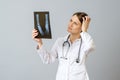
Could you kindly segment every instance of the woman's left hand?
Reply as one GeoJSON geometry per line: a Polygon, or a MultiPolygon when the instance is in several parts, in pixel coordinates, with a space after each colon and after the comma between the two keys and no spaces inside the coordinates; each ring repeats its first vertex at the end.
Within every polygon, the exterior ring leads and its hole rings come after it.
{"type": "Polygon", "coordinates": [[[87,32],[89,25],[89,24],[91,20],[92,19],[88,16],[84,16],[86,17],[83,17],[82,28],[82,32],[87,32]],[[86,19],[85,20],[85,18],[86,18],[86,19]]]}

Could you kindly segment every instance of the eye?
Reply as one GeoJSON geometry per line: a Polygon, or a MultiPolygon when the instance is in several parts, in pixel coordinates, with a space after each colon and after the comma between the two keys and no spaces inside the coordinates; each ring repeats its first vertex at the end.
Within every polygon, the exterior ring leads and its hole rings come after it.
{"type": "Polygon", "coordinates": [[[72,22],[72,19],[70,19],[70,22],[72,22]]]}
{"type": "Polygon", "coordinates": [[[78,25],[78,23],[76,22],[73,23],[76,25],[78,25]]]}

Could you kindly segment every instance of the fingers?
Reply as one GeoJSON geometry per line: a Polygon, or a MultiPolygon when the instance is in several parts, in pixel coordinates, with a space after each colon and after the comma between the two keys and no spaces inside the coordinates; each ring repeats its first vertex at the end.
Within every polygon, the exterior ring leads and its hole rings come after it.
{"type": "Polygon", "coordinates": [[[89,22],[90,22],[91,18],[88,16],[84,16],[86,17],[82,17],[84,23],[86,21],[89,22]]]}
{"type": "Polygon", "coordinates": [[[34,30],[33,28],[32,33],[34,33],[38,32],[35,28],[34,30]]]}
{"type": "Polygon", "coordinates": [[[90,22],[91,18],[89,16],[85,16],[87,22],[90,22]]]}
{"type": "Polygon", "coordinates": [[[87,28],[88,29],[91,18],[88,16],[82,17],[83,20],[82,25],[82,30],[83,32],[87,32],[87,28]]]}
{"type": "Polygon", "coordinates": [[[85,21],[85,17],[82,17],[83,21],[84,23],[85,21]]]}
{"type": "Polygon", "coordinates": [[[39,47],[42,45],[42,41],[41,38],[36,38],[37,34],[38,36],[38,31],[35,29],[33,29],[32,32],[32,39],[33,39],[38,43],[39,47]]]}
{"type": "Polygon", "coordinates": [[[38,35],[38,31],[35,29],[33,29],[32,32],[32,37],[33,39],[38,35]]]}

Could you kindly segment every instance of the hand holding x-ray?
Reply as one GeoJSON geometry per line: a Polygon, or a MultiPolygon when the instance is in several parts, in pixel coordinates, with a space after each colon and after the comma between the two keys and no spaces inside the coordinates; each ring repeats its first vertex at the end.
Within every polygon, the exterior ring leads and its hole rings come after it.
{"type": "Polygon", "coordinates": [[[37,35],[38,37],[38,30],[34,29],[32,31],[32,38],[37,42],[39,47],[43,46],[42,45],[42,39],[40,38],[36,38],[37,35]]]}

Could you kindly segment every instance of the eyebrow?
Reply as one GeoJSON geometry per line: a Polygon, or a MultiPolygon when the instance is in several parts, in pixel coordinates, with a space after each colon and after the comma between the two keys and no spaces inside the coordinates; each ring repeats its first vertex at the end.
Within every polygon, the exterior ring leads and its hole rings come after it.
{"type": "Polygon", "coordinates": [[[70,20],[71,21],[78,25],[79,24],[81,24],[76,21],[73,21],[72,17],[70,20]]]}
{"type": "Polygon", "coordinates": [[[74,23],[78,25],[80,23],[75,22],[74,23]]]}
{"type": "Polygon", "coordinates": [[[79,22],[75,21],[73,22],[78,25],[79,24],[81,24],[79,22]]]}

